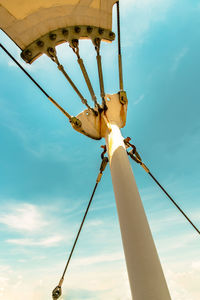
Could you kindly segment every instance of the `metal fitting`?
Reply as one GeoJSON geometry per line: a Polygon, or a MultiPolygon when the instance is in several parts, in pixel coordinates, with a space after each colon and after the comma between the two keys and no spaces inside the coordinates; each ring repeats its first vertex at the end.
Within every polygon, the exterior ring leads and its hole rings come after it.
{"type": "Polygon", "coordinates": [[[70,121],[71,124],[77,128],[80,128],[82,125],[81,121],[77,118],[76,117],[72,117],[70,121]]]}
{"type": "Polygon", "coordinates": [[[29,50],[25,50],[24,55],[26,58],[31,58],[32,56],[32,52],[29,50]]]}
{"type": "Polygon", "coordinates": [[[127,104],[128,101],[127,96],[125,91],[119,91],[119,100],[122,105],[127,104]]]}
{"type": "Polygon", "coordinates": [[[60,286],[57,286],[52,292],[52,296],[53,300],[55,300],[59,298],[62,294],[62,290],[60,286]]]}
{"type": "Polygon", "coordinates": [[[113,38],[114,40],[115,36],[115,33],[111,31],[109,34],[110,38],[113,38]]]}
{"type": "Polygon", "coordinates": [[[54,48],[50,47],[47,49],[47,50],[50,55],[51,56],[55,56],[56,54],[56,50],[54,48]]]}
{"type": "Polygon", "coordinates": [[[100,173],[102,173],[105,169],[109,160],[108,159],[107,157],[104,157],[101,164],[100,169],[100,173]]]}

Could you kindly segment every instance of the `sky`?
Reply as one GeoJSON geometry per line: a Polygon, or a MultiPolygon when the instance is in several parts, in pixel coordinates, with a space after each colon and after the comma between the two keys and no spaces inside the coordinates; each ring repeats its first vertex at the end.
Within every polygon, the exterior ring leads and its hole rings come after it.
{"type": "MultiPolygon", "coordinates": [[[[66,119],[45,97],[10,59],[1,49],[0,54],[0,233],[0,299],[9,300],[38,300],[51,299],[51,291],[58,283],[95,183],[99,169],[101,148],[105,141],[94,141],[74,131],[66,119]]],[[[200,150],[200,86],[199,82],[200,68],[200,0],[121,0],[121,26],[124,78],[124,83],[129,102],[126,127],[122,129],[123,137],[130,136],[146,164],[151,171],[198,227],[200,227],[200,150]]],[[[99,185],[64,281],[62,300],[81,300],[85,299],[106,300],[130,300],[131,297],[116,208],[109,168],[107,168],[99,185]]],[[[142,169],[131,161],[133,170],[171,295],[173,300],[200,300],[200,240],[198,235],[190,225],[142,169]]],[[[51,61],[44,55],[30,66],[25,64],[20,57],[20,50],[4,33],[0,31],[0,41],[53,98],[63,106],[70,114],[75,115],[84,109],[78,98],[51,61]]],[[[102,45],[102,59],[106,93],[118,93],[117,60],[117,41],[102,45]]],[[[56,48],[60,59],[83,93],[89,99],[74,53],[65,44],[56,48]]],[[[80,45],[81,52],[98,98],[99,94],[95,52],[90,41],[82,41],[80,45]]],[[[116,31],[115,8],[113,8],[113,30],[116,31]]]]}

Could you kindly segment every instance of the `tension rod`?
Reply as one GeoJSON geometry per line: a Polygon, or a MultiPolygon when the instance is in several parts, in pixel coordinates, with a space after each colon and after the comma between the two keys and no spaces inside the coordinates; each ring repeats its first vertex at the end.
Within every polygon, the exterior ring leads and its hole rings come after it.
{"type": "Polygon", "coordinates": [[[98,74],[99,78],[100,90],[102,101],[102,105],[105,111],[106,108],[107,109],[106,103],[105,100],[105,95],[104,84],[103,77],[102,64],[100,52],[100,46],[101,40],[98,38],[96,38],[95,41],[95,49],[97,53],[96,60],[97,58],[98,74]]]}
{"type": "Polygon", "coordinates": [[[75,40],[72,40],[72,44],[70,46],[76,55],[77,57],[77,61],[79,65],[81,70],[86,83],[92,99],[94,103],[96,108],[99,109],[100,107],[97,101],[97,98],[95,94],[90,80],[82,58],[80,57],[79,48],[79,41],[77,39],[73,39],[75,40]]]}
{"type": "Polygon", "coordinates": [[[96,113],[89,105],[87,101],[83,96],[72,80],[67,73],[64,68],[60,63],[57,56],[56,51],[54,48],[49,47],[48,50],[48,54],[52,61],[56,63],[58,68],[63,74],[74,90],[80,98],[82,103],[90,110],[96,113]]]}

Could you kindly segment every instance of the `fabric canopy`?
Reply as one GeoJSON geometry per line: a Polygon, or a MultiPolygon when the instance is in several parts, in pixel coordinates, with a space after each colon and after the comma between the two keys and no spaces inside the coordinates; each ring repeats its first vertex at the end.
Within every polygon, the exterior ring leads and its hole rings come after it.
{"type": "Polygon", "coordinates": [[[112,10],[113,4],[118,0],[35,0],[31,1],[27,0],[0,0],[0,28],[22,49],[23,49],[37,39],[49,32],[67,26],[86,25],[95,26],[111,30],[112,28],[112,10]]]}

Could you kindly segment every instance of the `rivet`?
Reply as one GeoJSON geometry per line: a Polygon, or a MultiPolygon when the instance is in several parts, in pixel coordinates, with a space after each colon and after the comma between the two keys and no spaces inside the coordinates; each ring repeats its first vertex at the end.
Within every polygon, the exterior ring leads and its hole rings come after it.
{"type": "Polygon", "coordinates": [[[24,56],[27,58],[31,58],[32,56],[32,52],[31,51],[27,49],[26,51],[25,49],[24,56]]]}
{"type": "Polygon", "coordinates": [[[90,33],[92,33],[93,29],[93,27],[89,26],[87,28],[87,32],[90,33]]]}
{"type": "Polygon", "coordinates": [[[115,33],[111,31],[109,34],[110,38],[114,38],[115,37],[115,33]]]}
{"type": "Polygon", "coordinates": [[[75,26],[74,30],[76,33],[80,33],[81,29],[79,26],[75,26]]]}
{"type": "Polygon", "coordinates": [[[55,33],[51,33],[49,36],[50,40],[56,40],[57,35],[55,33]]]}
{"type": "Polygon", "coordinates": [[[103,34],[104,30],[103,28],[99,28],[98,31],[100,35],[103,34]]]}
{"type": "Polygon", "coordinates": [[[44,46],[44,42],[40,40],[39,39],[36,43],[38,47],[43,47],[44,46]]]}
{"type": "Polygon", "coordinates": [[[63,35],[66,36],[68,35],[69,31],[67,29],[63,29],[62,32],[63,35]]]}

